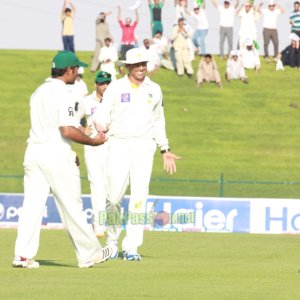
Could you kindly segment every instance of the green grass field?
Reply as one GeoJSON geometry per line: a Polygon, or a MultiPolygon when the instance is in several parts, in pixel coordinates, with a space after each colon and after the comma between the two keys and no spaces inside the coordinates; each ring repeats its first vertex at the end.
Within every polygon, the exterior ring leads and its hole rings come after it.
{"type": "MultiPolygon", "coordinates": [[[[160,154],[156,154],[150,193],[164,195],[218,196],[220,190],[219,179],[222,172],[226,181],[300,182],[300,162],[299,157],[300,147],[299,138],[300,132],[299,109],[290,106],[290,104],[300,105],[299,94],[299,86],[300,72],[287,67],[285,71],[275,71],[275,65],[262,62],[262,71],[258,74],[248,70],[250,85],[245,85],[240,82],[224,83],[224,89],[217,89],[214,84],[208,84],[199,89],[193,80],[186,78],[178,78],[175,73],[161,69],[152,78],[161,85],[164,95],[167,130],[172,150],[183,158],[178,163],[178,173],[172,176],[167,175],[163,170],[160,154]],[[196,181],[200,179],[205,182],[196,181]]],[[[23,192],[22,180],[23,170],[22,164],[29,128],[29,97],[50,73],[51,61],[55,51],[38,51],[0,50],[0,61],[2,68],[0,76],[1,107],[2,111],[0,141],[1,153],[0,192],[23,192]]],[[[229,184],[225,184],[224,195],[236,197],[275,197],[298,198],[300,193],[300,184],[229,184]]],[[[81,175],[86,178],[86,169],[84,164],[81,145],[74,146],[81,160],[81,175]]],[[[93,75],[87,69],[84,78],[92,92],[94,73],[93,75]]],[[[84,61],[90,62],[92,52],[79,52],[78,56],[84,61]]],[[[223,79],[225,71],[225,62],[216,57],[223,79]]],[[[89,193],[88,182],[85,178],[82,182],[83,193],[89,193]]],[[[194,64],[195,72],[199,61],[198,57],[194,64]]]]}
{"type": "Polygon", "coordinates": [[[219,234],[215,233],[188,233],[146,232],[144,245],[141,249],[143,260],[139,262],[130,262],[119,259],[105,262],[90,269],[80,269],[76,267],[75,255],[66,233],[61,230],[42,230],[40,250],[36,258],[40,263],[40,269],[16,269],[11,267],[11,262],[16,232],[12,229],[1,229],[1,251],[0,268],[1,288],[0,299],[21,299],[25,300],[46,299],[72,300],[93,299],[173,299],[244,300],[284,300],[299,299],[300,291],[300,261],[299,250],[300,236],[294,235],[219,234]]]}

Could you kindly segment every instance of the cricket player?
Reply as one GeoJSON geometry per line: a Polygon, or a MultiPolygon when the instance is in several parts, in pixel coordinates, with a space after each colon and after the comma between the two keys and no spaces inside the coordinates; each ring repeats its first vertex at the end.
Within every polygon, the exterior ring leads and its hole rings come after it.
{"type": "Polygon", "coordinates": [[[24,199],[22,211],[19,219],[18,234],[15,246],[15,256],[12,263],[13,267],[30,268],[39,268],[39,263],[32,258],[38,253],[40,228],[48,195],[51,189],[54,196],[60,216],[74,246],[79,268],[89,267],[106,260],[111,256],[111,249],[107,247],[102,248],[87,221],[83,212],[79,169],[76,162],[76,154],[71,150],[71,141],[92,146],[102,145],[107,139],[105,134],[101,133],[92,138],[86,135],[76,127],[78,123],[74,115],[74,101],[68,89],[67,84],[73,84],[77,75],[79,66],[87,67],[85,63],[81,62],[73,52],[67,51],[61,51],[53,59],[51,73],[52,77],[47,79],[32,95],[30,101],[30,111],[31,127],[24,159],[24,199]]]}
{"type": "MultiPolygon", "coordinates": [[[[90,184],[91,200],[93,211],[93,228],[96,235],[98,238],[104,237],[105,229],[105,220],[99,218],[100,215],[105,215],[106,207],[106,200],[107,196],[106,191],[106,169],[107,147],[107,143],[95,147],[87,145],[84,146],[84,153],[85,161],[88,173],[88,177],[90,184]]],[[[87,125],[91,130],[90,135],[94,137],[97,133],[93,123],[93,116],[98,109],[101,109],[101,104],[104,92],[112,80],[111,74],[103,71],[101,71],[96,73],[95,80],[95,92],[84,98],[83,103],[87,125]]]]}
{"type": "Polygon", "coordinates": [[[142,260],[137,248],[143,244],[143,234],[145,209],[148,193],[154,154],[158,145],[163,156],[164,169],[172,175],[176,170],[175,160],[181,158],[170,152],[168,140],[166,135],[162,93],[159,85],[153,82],[146,75],[148,58],[146,51],[140,48],[135,48],[127,51],[124,63],[128,69],[128,75],[111,83],[104,94],[101,109],[96,112],[94,120],[98,131],[104,131],[109,130],[107,171],[108,190],[107,209],[107,244],[113,248],[112,258],[118,258],[118,242],[121,231],[120,209],[122,199],[129,184],[131,192],[129,204],[129,211],[125,237],[122,243],[123,259],[128,260],[142,260]],[[135,218],[140,216],[140,222],[135,218]],[[135,215],[134,220],[129,217],[135,215]]]}

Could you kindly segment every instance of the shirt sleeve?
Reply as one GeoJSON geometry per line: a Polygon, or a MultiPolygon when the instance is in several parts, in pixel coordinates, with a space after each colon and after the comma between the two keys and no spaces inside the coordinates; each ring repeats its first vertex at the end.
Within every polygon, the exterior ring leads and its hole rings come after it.
{"type": "Polygon", "coordinates": [[[169,147],[168,140],[166,136],[165,121],[164,110],[162,93],[160,87],[159,90],[159,95],[158,93],[159,98],[160,98],[158,103],[155,108],[154,113],[154,138],[157,144],[161,149],[161,150],[165,150],[169,149],[169,147]]]}

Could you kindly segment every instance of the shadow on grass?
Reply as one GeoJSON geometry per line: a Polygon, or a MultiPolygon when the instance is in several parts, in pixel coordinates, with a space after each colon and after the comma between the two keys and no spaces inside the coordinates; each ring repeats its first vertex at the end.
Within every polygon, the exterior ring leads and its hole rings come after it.
{"type": "Polygon", "coordinates": [[[56,262],[52,260],[37,260],[41,266],[45,266],[66,267],[77,268],[77,266],[73,265],[69,265],[61,263],[56,262]]]}

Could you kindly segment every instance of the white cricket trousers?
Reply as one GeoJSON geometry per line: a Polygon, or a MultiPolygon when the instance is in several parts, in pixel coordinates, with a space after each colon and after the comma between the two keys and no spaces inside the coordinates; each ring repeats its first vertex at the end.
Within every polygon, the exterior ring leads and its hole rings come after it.
{"type": "Polygon", "coordinates": [[[75,163],[75,154],[70,148],[65,145],[39,144],[29,144],[25,152],[24,165],[25,172],[24,179],[24,199],[22,211],[19,219],[17,240],[15,246],[15,255],[32,259],[37,253],[39,245],[40,228],[45,206],[50,189],[55,197],[56,205],[63,223],[73,244],[77,258],[79,264],[87,262],[101,254],[101,247],[95,235],[84,214],[81,198],[81,191],[79,169],[75,163]]]}
{"type": "Polygon", "coordinates": [[[135,213],[135,221],[128,220],[125,237],[122,243],[122,251],[137,252],[137,248],[142,245],[143,241],[144,222],[146,201],[148,197],[150,180],[152,171],[153,159],[156,148],[156,143],[151,139],[136,138],[128,139],[119,139],[111,137],[109,140],[107,173],[108,171],[108,191],[107,208],[108,222],[107,227],[108,239],[108,243],[117,241],[121,233],[121,224],[109,224],[109,220],[113,219],[112,215],[120,215],[121,202],[128,186],[130,183],[130,197],[128,210],[130,215],[135,213]],[[138,214],[140,218],[140,222],[136,222],[138,214]]]}
{"type": "Polygon", "coordinates": [[[104,231],[105,229],[105,219],[99,217],[105,215],[106,209],[107,188],[106,187],[106,175],[107,153],[108,146],[106,142],[105,144],[98,146],[84,146],[84,154],[88,175],[88,179],[90,183],[91,202],[93,211],[93,224],[99,228],[104,231]]]}

